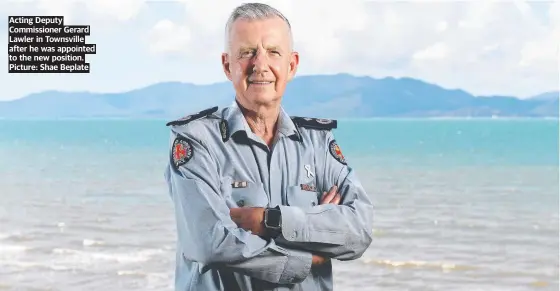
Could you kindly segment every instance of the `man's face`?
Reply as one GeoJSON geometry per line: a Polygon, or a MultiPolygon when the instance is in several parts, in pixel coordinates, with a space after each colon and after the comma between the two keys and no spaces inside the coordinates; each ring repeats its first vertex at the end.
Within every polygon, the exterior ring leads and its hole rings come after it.
{"type": "Polygon", "coordinates": [[[239,19],[233,24],[230,36],[230,47],[229,54],[223,53],[222,58],[223,68],[228,78],[233,83],[238,100],[246,107],[252,108],[279,104],[284,93],[286,85],[295,75],[299,59],[298,54],[291,51],[289,27],[280,17],[267,19],[254,21],[239,19]]]}

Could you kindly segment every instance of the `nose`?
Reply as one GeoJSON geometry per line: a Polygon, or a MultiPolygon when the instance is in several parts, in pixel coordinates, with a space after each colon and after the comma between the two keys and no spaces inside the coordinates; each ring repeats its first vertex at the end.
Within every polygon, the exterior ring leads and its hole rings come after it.
{"type": "Polygon", "coordinates": [[[264,49],[259,49],[259,50],[256,54],[253,61],[253,72],[258,73],[267,72],[268,68],[268,61],[266,51],[262,50],[264,49]]]}

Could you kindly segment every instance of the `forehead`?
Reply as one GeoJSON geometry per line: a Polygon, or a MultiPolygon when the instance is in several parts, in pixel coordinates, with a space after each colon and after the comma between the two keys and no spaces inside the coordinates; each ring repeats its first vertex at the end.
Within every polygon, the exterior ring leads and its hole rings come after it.
{"type": "Polygon", "coordinates": [[[230,41],[233,46],[252,46],[260,44],[280,46],[289,45],[290,39],[289,27],[285,21],[278,17],[271,17],[271,18],[256,20],[238,19],[233,23],[230,34],[230,41]]]}

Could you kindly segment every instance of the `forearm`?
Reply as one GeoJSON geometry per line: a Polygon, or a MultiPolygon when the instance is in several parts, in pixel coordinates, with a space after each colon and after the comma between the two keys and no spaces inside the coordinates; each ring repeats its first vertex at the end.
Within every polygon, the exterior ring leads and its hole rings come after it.
{"type": "MultiPolygon", "coordinates": [[[[289,250],[276,245],[274,241],[267,241],[238,227],[229,217],[227,207],[222,199],[217,195],[190,195],[188,199],[183,195],[174,194],[174,197],[180,244],[184,257],[188,260],[196,261],[206,269],[215,267],[226,268],[265,281],[283,284],[303,281],[309,273],[311,265],[311,253],[297,250],[289,250]],[[199,205],[195,209],[194,205],[199,205]]],[[[179,183],[172,183],[175,189],[174,193],[180,193],[188,189],[191,193],[210,193],[211,189],[206,184],[193,179],[178,178],[179,183]]]]}
{"type": "Polygon", "coordinates": [[[348,175],[339,187],[342,198],[340,205],[330,204],[324,204],[311,207],[280,206],[282,214],[282,234],[276,242],[281,245],[293,247],[322,254],[334,259],[347,260],[355,259],[361,256],[371,243],[372,237],[373,206],[359,182],[351,180],[352,175],[348,175]]]}
{"type": "Polygon", "coordinates": [[[334,259],[345,260],[350,260],[359,258],[368,247],[372,240],[370,223],[363,223],[363,219],[351,206],[339,205],[324,205],[328,207],[318,206],[316,210],[305,211],[300,208],[287,206],[281,207],[283,219],[282,234],[276,241],[278,245],[314,252],[334,259]],[[324,209],[329,208],[324,211],[318,209],[324,209]]]}
{"type": "Polygon", "coordinates": [[[284,284],[296,283],[304,280],[310,272],[312,263],[312,256],[310,252],[286,247],[283,248],[275,244],[274,251],[268,250],[255,257],[245,259],[237,263],[230,263],[218,264],[222,269],[226,269],[255,278],[273,283],[284,284]]]}
{"type": "MultiPolygon", "coordinates": [[[[277,245],[273,242],[266,243],[261,247],[254,246],[250,244],[240,244],[240,240],[233,238],[236,242],[229,241],[233,237],[226,236],[216,237],[216,240],[224,240],[217,249],[211,250],[208,249],[202,252],[192,249],[184,252],[185,257],[199,263],[202,267],[202,272],[215,268],[224,270],[228,270],[273,283],[284,284],[299,282],[303,281],[309,273],[312,262],[312,255],[307,251],[291,249],[277,245]]],[[[186,242],[189,246],[192,242],[186,242]]],[[[254,237],[254,235],[250,234],[248,235],[254,237]]]]}

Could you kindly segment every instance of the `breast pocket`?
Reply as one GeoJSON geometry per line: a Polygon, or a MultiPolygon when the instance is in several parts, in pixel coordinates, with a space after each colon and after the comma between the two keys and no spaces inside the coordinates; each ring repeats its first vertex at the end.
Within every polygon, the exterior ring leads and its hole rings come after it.
{"type": "Polygon", "coordinates": [[[286,198],[288,206],[294,206],[306,209],[310,208],[314,206],[318,205],[319,199],[318,193],[314,191],[310,191],[304,190],[299,186],[291,186],[287,188],[287,194],[286,198]]]}
{"type": "Polygon", "coordinates": [[[249,182],[246,187],[238,188],[232,188],[231,193],[231,198],[238,207],[267,207],[269,203],[267,195],[263,188],[263,183],[253,183],[249,182]]]}

